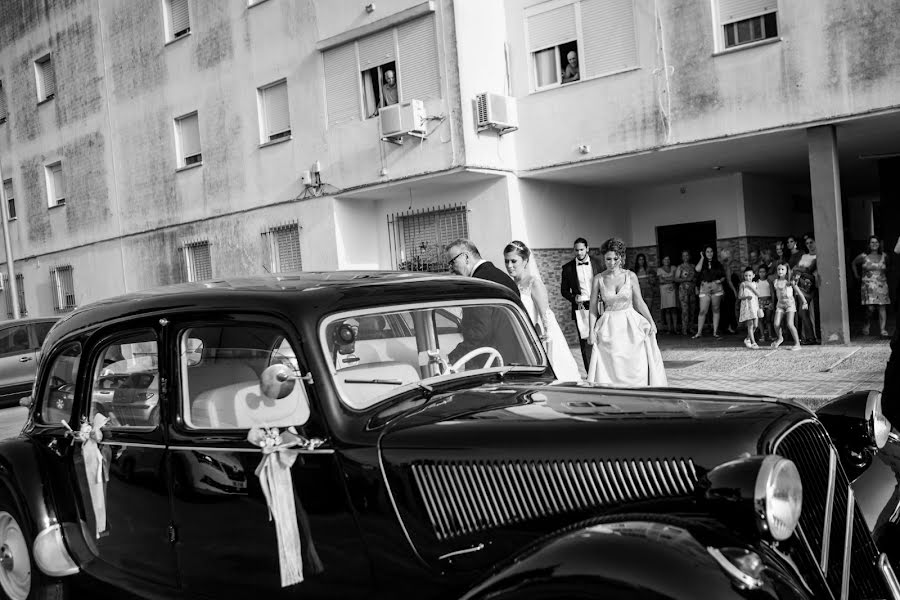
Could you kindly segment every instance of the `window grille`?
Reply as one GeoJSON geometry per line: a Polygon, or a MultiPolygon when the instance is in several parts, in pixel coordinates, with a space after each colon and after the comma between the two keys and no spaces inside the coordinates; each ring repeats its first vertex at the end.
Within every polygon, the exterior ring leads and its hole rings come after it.
{"type": "Polygon", "coordinates": [[[64,205],[66,200],[66,194],[65,181],[60,163],[56,163],[46,167],[47,179],[48,204],[50,207],[64,205]]]}
{"type": "Polygon", "coordinates": [[[443,253],[444,246],[456,239],[468,237],[467,208],[461,204],[425,210],[410,211],[388,215],[387,219],[392,263],[400,270],[428,272],[444,272],[448,270],[443,253]]]}
{"type": "Polygon", "coordinates": [[[199,128],[198,114],[196,112],[176,119],[176,125],[178,137],[180,155],[179,158],[179,166],[182,167],[200,163],[202,162],[199,128]]]}
{"type": "Polygon", "coordinates": [[[264,256],[264,266],[268,272],[278,272],[301,271],[302,267],[300,248],[299,227],[298,223],[290,223],[270,228],[262,233],[262,237],[264,256]]]}
{"type": "Polygon", "coordinates": [[[168,12],[169,28],[171,35],[171,39],[176,39],[190,32],[190,24],[188,4],[188,0],[168,0],[167,5],[168,12]]]}
{"type": "Polygon", "coordinates": [[[264,133],[263,142],[279,139],[291,135],[288,94],[286,81],[282,81],[259,89],[263,129],[264,133]]]}
{"type": "Polygon", "coordinates": [[[50,99],[55,97],[55,91],[56,87],[55,78],[51,57],[48,55],[36,61],[36,69],[38,98],[39,102],[50,99]]]}
{"type": "MultiPolygon", "coordinates": [[[[11,289],[9,283],[8,273],[2,273],[0,276],[0,284],[2,284],[4,302],[7,316],[13,318],[11,289]]],[[[23,274],[17,272],[16,277],[17,294],[20,316],[27,316],[27,309],[25,304],[24,283],[24,279],[23,274]]]]}
{"type": "Polygon", "coordinates": [[[50,269],[51,283],[53,294],[54,310],[58,312],[64,312],[73,310],[76,306],[76,301],[74,287],[73,269],[71,265],[64,265],[55,267],[50,269]]]}
{"type": "Polygon", "coordinates": [[[0,124],[1,124],[7,121],[8,113],[7,105],[4,87],[2,82],[0,82],[0,124]]]}
{"type": "Polygon", "coordinates": [[[184,263],[186,281],[191,282],[202,281],[212,279],[211,257],[209,245],[209,241],[198,241],[185,243],[182,248],[184,263]]]}
{"type": "Polygon", "coordinates": [[[12,181],[13,180],[9,179],[3,182],[4,193],[8,206],[8,219],[11,220],[16,219],[16,215],[14,195],[12,181]]]}

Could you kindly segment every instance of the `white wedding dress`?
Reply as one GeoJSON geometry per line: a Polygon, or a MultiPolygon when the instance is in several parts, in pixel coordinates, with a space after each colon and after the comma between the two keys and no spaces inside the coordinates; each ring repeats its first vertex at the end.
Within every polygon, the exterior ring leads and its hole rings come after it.
{"type": "Polygon", "coordinates": [[[525,287],[519,286],[522,301],[532,321],[541,329],[541,322],[546,323],[546,338],[545,345],[550,363],[558,380],[563,381],[578,381],[582,379],[576,362],[555,316],[551,309],[547,307],[543,320],[539,319],[536,306],[531,295],[531,283],[525,287]]]}

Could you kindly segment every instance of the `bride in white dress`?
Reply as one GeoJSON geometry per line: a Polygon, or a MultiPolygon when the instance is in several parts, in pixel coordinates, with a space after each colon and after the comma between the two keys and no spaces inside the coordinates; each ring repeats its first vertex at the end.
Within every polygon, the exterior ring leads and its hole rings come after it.
{"type": "Polygon", "coordinates": [[[636,387],[648,386],[663,387],[668,385],[663,362],[656,338],[657,329],[649,310],[641,294],[640,287],[636,274],[622,267],[626,250],[624,242],[616,238],[605,241],[601,249],[607,269],[594,277],[590,303],[592,331],[588,342],[594,344],[587,381],[615,386],[636,387]],[[600,315],[600,301],[604,309],[600,315]]]}
{"type": "Polygon", "coordinates": [[[531,257],[531,250],[521,241],[513,241],[504,248],[504,256],[506,269],[519,288],[522,302],[542,336],[549,359],[558,380],[565,381],[580,381],[581,377],[577,364],[554,314],[550,308],[547,290],[531,257]]]}

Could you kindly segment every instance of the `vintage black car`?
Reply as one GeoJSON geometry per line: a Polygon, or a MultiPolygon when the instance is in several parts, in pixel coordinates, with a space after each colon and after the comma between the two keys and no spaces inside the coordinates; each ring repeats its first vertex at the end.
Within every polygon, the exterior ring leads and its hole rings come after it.
{"type": "Polygon", "coordinates": [[[390,598],[540,599],[553,598],[900,598],[896,577],[898,504],[897,443],[874,392],[843,396],[814,414],[798,404],[769,398],[681,389],[620,389],[555,380],[539,339],[514,295],[504,287],[477,279],[407,273],[342,272],[301,274],[181,285],[123,296],[80,308],[57,324],[46,338],[27,423],[20,437],[0,443],[0,586],[11,599],[64,597],[72,579],[98,580],[143,597],[390,598]],[[447,358],[452,350],[468,350],[452,365],[447,358]]]}

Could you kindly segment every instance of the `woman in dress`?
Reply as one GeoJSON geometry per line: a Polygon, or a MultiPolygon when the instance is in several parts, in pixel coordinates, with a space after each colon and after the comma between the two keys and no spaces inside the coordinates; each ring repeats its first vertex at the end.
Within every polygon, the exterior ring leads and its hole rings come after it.
{"type": "Polygon", "coordinates": [[[682,331],[683,335],[692,335],[692,326],[697,317],[697,292],[695,283],[696,273],[694,264],[690,262],[691,256],[687,249],[682,252],[682,264],[678,267],[674,281],[678,284],[678,297],[681,308],[682,326],[682,331]]]}
{"type": "Polygon", "coordinates": [[[616,386],[636,387],[668,385],[661,355],[656,340],[656,326],[644,301],[636,274],[623,268],[626,248],[624,242],[616,237],[605,241],[601,249],[607,269],[594,277],[590,302],[591,326],[592,333],[588,341],[594,345],[587,381],[616,386]],[[600,313],[601,302],[604,309],[600,313]]]}
{"type": "Polygon", "coordinates": [[[674,281],[676,273],[676,269],[672,266],[670,257],[665,255],[662,259],[662,266],[657,269],[657,278],[659,283],[660,303],[662,318],[665,328],[664,332],[673,334],[677,333],[677,303],[675,285],[674,281]]]}
{"type": "Polygon", "coordinates": [[[887,279],[887,254],[883,252],[881,240],[875,235],[869,237],[868,251],[855,258],[852,264],[853,273],[861,285],[861,303],[866,309],[866,320],[862,330],[862,335],[869,335],[871,318],[877,308],[879,320],[880,335],[885,338],[889,337],[886,327],[887,313],[886,309],[890,302],[889,291],[887,279]]]}
{"type": "Polygon", "coordinates": [[[700,302],[697,331],[693,338],[701,338],[707,313],[712,307],[712,330],[714,338],[719,339],[720,306],[724,292],[724,283],[726,279],[726,274],[721,264],[715,257],[715,249],[708,244],[701,253],[701,260],[695,265],[695,270],[699,275],[700,284],[699,293],[700,302]]]}
{"type": "Polygon", "coordinates": [[[634,272],[637,277],[642,297],[647,305],[652,307],[653,292],[654,288],[653,273],[649,267],[645,253],[638,253],[635,259],[634,268],[634,272]]]}
{"type": "Polygon", "coordinates": [[[551,365],[558,379],[564,381],[580,381],[581,376],[577,365],[563,333],[550,307],[547,289],[540,276],[530,250],[523,242],[515,240],[509,243],[504,249],[504,258],[507,271],[518,287],[521,295],[521,299],[532,321],[536,326],[544,342],[551,365]]]}

